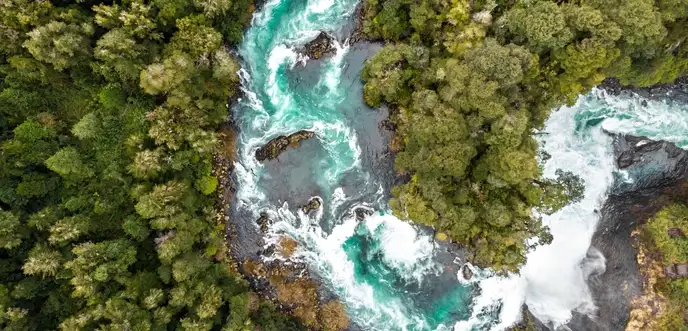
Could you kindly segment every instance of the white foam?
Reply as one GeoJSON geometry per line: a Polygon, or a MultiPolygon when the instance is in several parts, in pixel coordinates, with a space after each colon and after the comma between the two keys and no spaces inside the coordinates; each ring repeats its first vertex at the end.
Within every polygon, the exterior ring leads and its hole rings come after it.
{"type": "Polygon", "coordinates": [[[553,177],[557,168],[573,172],[585,181],[585,197],[579,202],[568,206],[553,215],[544,215],[543,223],[549,226],[554,239],[551,245],[539,247],[529,253],[526,265],[522,267],[520,275],[505,278],[486,275],[478,278],[482,294],[475,299],[472,319],[455,324],[456,330],[469,330],[474,327],[490,325],[490,330],[502,330],[520,321],[522,303],[526,304],[531,312],[540,320],[558,327],[568,322],[575,311],[585,314],[594,314],[596,308],[587,285],[589,274],[604,272],[605,259],[599,251],[589,246],[600,216],[596,211],[600,209],[606,199],[609,188],[613,182],[616,169],[612,149],[612,138],[602,131],[649,136],[655,139],[665,139],[678,142],[684,139],[688,121],[688,114],[683,107],[661,102],[643,100],[637,96],[626,98],[611,96],[600,90],[595,90],[589,95],[581,97],[574,107],[564,107],[553,113],[546,123],[545,134],[540,136],[541,147],[552,156],[544,165],[544,176],[553,177]],[[489,318],[480,312],[502,303],[499,324],[493,325],[488,322],[489,318]],[[599,126],[587,127],[587,121],[603,120],[599,126]]]}
{"type": "MultiPolygon", "coordinates": [[[[358,324],[368,330],[388,330],[390,325],[408,331],[410,326],[424,330],[428,329],[426,322],[416,315],[409,314],[400,298],[388,298],[383,302],[377,299],[374,287],[364,282],[360,282],[356,279],[354,262],[350,261],[343,247],[344,242],[353,236],[358,222],[354,215],[344,219],[342,224],[336,225],[329,236],[323,232],[318,225],[306,221],[307,216],[299,211],[295,214],[288,210],[288,206],[284,205],[279,211],[279,221],[271,226],[269,237],[278,238],[285,232],[301,243],[293,258],[303,260],[316,269],[331,285],[351,310],[357,312],[350,317],[358,324]]],[[[363,221],[370,230],[382,230],[382,236],[384,259],[393,266],[404,269],[410,274],[421,275],[434,270],[426,266],[422,261],[432,256],[432,251],[426,245],[431,238],[418,236],[412,226],[396,218],[390,214],[376,214],[363,221]]],[[[269,243],[275,243],[277,239],[272,239],[269,243]]]]}
{"type": "MultiPolygon", "coordinates": [[[[373,228],[381,231],[380,236],[383,260],[385,264],[398,271],[398,273],[408,281],[413,280],[420,283],[427,274],[437,272],[436,263],[432,260],[434,248],[434,242],[432,236],[420,235],[415,227],[407,222],[401,221],[391,215],[385,214],[384,216],[372,217],[382,223],[373,228]]],[[[372,228],[370,232],[375,232],[372,228]]]]}

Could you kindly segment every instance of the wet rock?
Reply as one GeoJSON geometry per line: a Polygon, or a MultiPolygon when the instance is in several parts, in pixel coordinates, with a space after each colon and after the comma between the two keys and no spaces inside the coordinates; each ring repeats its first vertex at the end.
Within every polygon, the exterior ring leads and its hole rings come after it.
{"type": "Polygon", "coordinates": [[[259,218],[255,222],[259,225],[261,232],[265,233],[267,232],[269,227],[270,221],[267,214],[265,213],[261,213],[259,218]]]}
{"type": "Polygon", "coordinates": [[[618,135],[614,135],[614,141],[613,145],[618,167],[625,170],[633,178],[633,182],[619,182],[615,184],[615,194],[634,191],[638,188],[642,189],[665,185],[669,185],[676,180],[683,177],[688,166],[688,153],[671,143],[662,141],[654,141],[646,137],[641,137],[618,135]]]}
{"type": "Polygon", "coordinates": [[[256,151],[255,156],[258,161],[272,160],[276,158],[289,147],[296,148],[299,146],[302,141],[313,137],[314,133],[306,130],[302,130],[287,136],[280,136],[271,140],[256,151]]]}
{"type": "Polygon", "coordinates": [[[305,45],[299,52],[299,53],[307,56],[311,59],[319,59],[325,56],[331,55],[335,53],[336,49],[333,44],[333,38],[328,34],[324,32],[320,32],[320,33],[316,38],[305,45]]]}
{"type": "MultiPolygon", "coordinates": [[[[677,79],[675,82],[666,84],[660,84],[649,87],[641,88],[630,86],[624,86],[616,79],[612,78],[608,78],[598,87],[614,95],[619,95],[625,93],[633,93],[649,99],[658,100],[671,100],[684,103],[688,101],[688,75],[677,79]]],[[[646,106],[645,102],[642,106],[646,106]]]]}
{"type": "Polygon", "coordinates": [[[617,158],[617,164],[620,169],[624,169],[634,164],[641,162],[644,155],[648,153],[656,151],[664,147],[666,143],[661,141],[652,141],[643,137],[631,137],[630,136],[622,138],[626,144],[625,149],[617,158]]]}
{"type": "Polygon", "coordinates": [[[357,221],[361,221],[365,219],[368,216],[372,215],[374,211],[362,208],[356,208],[354,211],[356,218],[357,221]]]}
{"type": "Polygon", "coordinates": [[[309,213],[318,209],[322,206],[322,201],[320,198],[314,197],[316,198],[311,198],[306,205],[302,206],[301,205],[301,209],[305,214],[309,214],[309,213]]]}
{"type": "Polygon", "coordinates": [[[472,278],[473,274],[472,270],[466,265],[465,264],[462,268],[462,273],[463,277],[465,280],[469,280],[472,278]]]}

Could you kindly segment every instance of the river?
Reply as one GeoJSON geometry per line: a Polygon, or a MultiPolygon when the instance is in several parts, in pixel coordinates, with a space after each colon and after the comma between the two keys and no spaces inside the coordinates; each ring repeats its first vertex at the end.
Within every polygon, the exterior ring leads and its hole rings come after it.
{"type": "Polygon", "coordinates": [[[352,321],[363,330],[500,330],[518,321],[523,302],[541,320],[560,326],[570,318],[572,311],[593,312],[595,308],[586,284],[589,274],[604,271],[604,257],[588,250],[598,219],[596,211],[602,204],[609,188],[615,180],[624,180],[623,172],[617,171],[612,154],[611,139],[604,131],[641,135],[675,142],[682,147],[688,147],[688,114],[685,107],[637,98],[609,96],[598,89],[580,98],[576,105],[555,111],[538,136],[542,149],[552,156],[543,165],[546,176],[553,176],[556,169],[571,171],[582,177],[586,184],[585,199],[543,219],[554,235],[553,243],[530,253],[520,276],[496,277],[488,270],[474,269],[475,276],[469,283],[460,277],[461,258],[447,259],[448,254],[433,239],[432,234],[390,214],[388,201],[394,178],[391,156],[387,149],[389,134],[378,128],[387,111],[368,108],[363,102],[360,73],[363,63],[379,46],[363,43],[350,46],[346,40],[358,0],[271,0],[255,14],[239,48],[243,96],[231,110],[240,132],[238,143],[236,211],[254,220],[266,212],[274,221],[264,239],[269,244],[288,234],[300,244],[293,259],[304,262],[345,305],[352,321]],[[270,162],[260,163],[255,159],[255,151],[272,138],[299,130],[312,130],[316,136],[270,162]],[[312,62],[298,55],[296,49],[317,36],[321,30],[337,36],[336,55],[312,62]],[[297,208],[313,197],[322,199],[322,207],[310,216],[297,208]],[[356,207],[373,213],[360,222],[356,219],[356,207]]]}

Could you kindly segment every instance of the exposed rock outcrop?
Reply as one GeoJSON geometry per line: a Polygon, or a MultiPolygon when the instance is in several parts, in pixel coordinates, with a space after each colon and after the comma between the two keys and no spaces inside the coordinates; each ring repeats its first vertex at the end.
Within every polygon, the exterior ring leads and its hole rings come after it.
{"type": "Polygon", "coordinates": [[[462,268],[462,275],[465,280],[469,280],[471,279],[473,275],[473,271],[466,265],[465,264],[462,268]]]}
{"type": "Polygon", "coordinates": [[[673,83],[665,84],[658,84],[650,87],[640,88],[630,86],[623,86],[616,78],[607,78],[599,87],[614,95],[618,95],[629,92],[637,94],[645,98],[657,100],[669,99],[683,103],[688,103],[688,76],[677,78],[677,80],[673,83]]]}
{"type": "Polygon", "coordinates": [[[260,161],[271,160],[276,158],[289,147],[296,148],[300,145],[301,142],[314,136],[314,132],[305,130],[301,130],[288,136],[280,136],[273,139],[257,150],[255,154],[257,160],[260,161]]]}
{"type": "Polygon", "coordinates": [[[301,206],[301,210],[306,214],[308,214],[318,209],[322,206],[322,201],[319,197],[315,197],[310,199],[306,205],[301,206]]]}
{"type": "Polygon", "coordinates": [[[328,34],[324,32],[320,32],[320,34],[313,40],[307,43],[299,52],[301,54],[307,56],[311,59],[319,59],[325,56],[331,55],[335,53],[336,49],[333,44],[334,38],[328,34]]]}
{"type": "Polygon", "coordinates": [[[674,265],[664,266],[664,275],[667,277],[675,279],[676,278],[687,278],[688,276],[688,264],[672,264],[674,265]]]}

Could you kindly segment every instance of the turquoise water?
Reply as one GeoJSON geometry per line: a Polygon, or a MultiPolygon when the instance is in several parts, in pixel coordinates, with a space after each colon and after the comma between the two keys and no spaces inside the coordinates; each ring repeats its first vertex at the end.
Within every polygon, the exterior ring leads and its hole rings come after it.
{"type": "Polygon", "coordinates": [[[432,234],[390,215],[387,202],[393,174],[390,155],[386,151],[387,134],[377,128],[386,111],[371,109],[362,104],[360,70],[363,62],[377,47],[373,45],[348,45],[344,38],[357,2],[353,0],[272,0],[256,13],[238,51],[242,59],[241,77],[244,94],[232,111],[240,129],[239,146],[237,207],[256,218],[263,211],[274,221],[266,237],[266,245],[274,244],[282,235],[291,236],[300,243],[294,259],[305,262],[345,304],[353,322],[365,330],[498,330],[514,323],[520,315],[520,307],[524,302],[540,319],[557,324],[565,323],[572,311],[593,312],[594,307],[585,281],[590,271],[605,267],[603,257],[586,261],[586,253],[598,219],[593,210],[601,205],[614,179],[615,166],[611,152],[611,139],[603,130],[644,135],[658,139],[668,139],[688,148],[688,115],[683,107],[656,102],[644,106],[639,98],[609,97],[598,91],[581,98],[575,106],[562,108],[549,119],[539,144],[553,157],[544,165],[545,174],[551,176],[559,168],[581,175],[586,182],[586,199],[542,220],[552,228],[554,242],[531,253],[521,275],[503,278],[495,277],[487,270],[474,270],[476,275],[471,282],[459,281],[458,273],[463,261],[456,260],[433,241],[432,234]],[[305,129],[315,131],[316,137],[264,164],[258,163],[254,157],[255,150],[274,137],[305,129]],[[296,49],[318,35],[322,30],[338,37],[336,55],[319,61],[310,61],[297,54],[296,49]],[[297,208],[313,197],[321,198],[324,206],[311,215],[305,215],[297,208]],[[373,213],[362,221],[357,221],[354,211],[358,207],[373,213]]]}
{"type": "Polygon", "coordinates": [[[456,272],[461,265],[452,261],[439,262],[432,235],[394,217],[388,213],[387,192],[393,172],[386,145],[387,138],[377,126],[385,116],[384,111],[371,109],[363,104],[360,71],[363,62],[377,46],[350,47],[341,37],[334,56],[318,61],[306,61],[295,51],[323,30],[336,36],[344,34],[358,1],[351,0],[269,1],[255,17],[238,51],[243,60],[241,73],[244,95],[234,111],[240,130],[239,189],[237,193],[242,208],[251,210],[256,217],[261,212],[267,212],[275,222],[266,238],[269,244],[285,234],[295,238],[300,244],[295,259],[305,261],[345,303],[353,322],[367,330],[447,330],[458,320],[468,318],[472,285],[459,282],[456,272]],[[253,157],[255,150],[270,139],[304,129],[315,131],[316,137],[285,153],[276,161],[259,164],[253,157]],[[313,215],[305,215],[296,208],[316,196],[322,199],[323,207],[313,215]],[[353,208],[364,208],[374,213],[361,222],[356,220],[353,208]]]}

